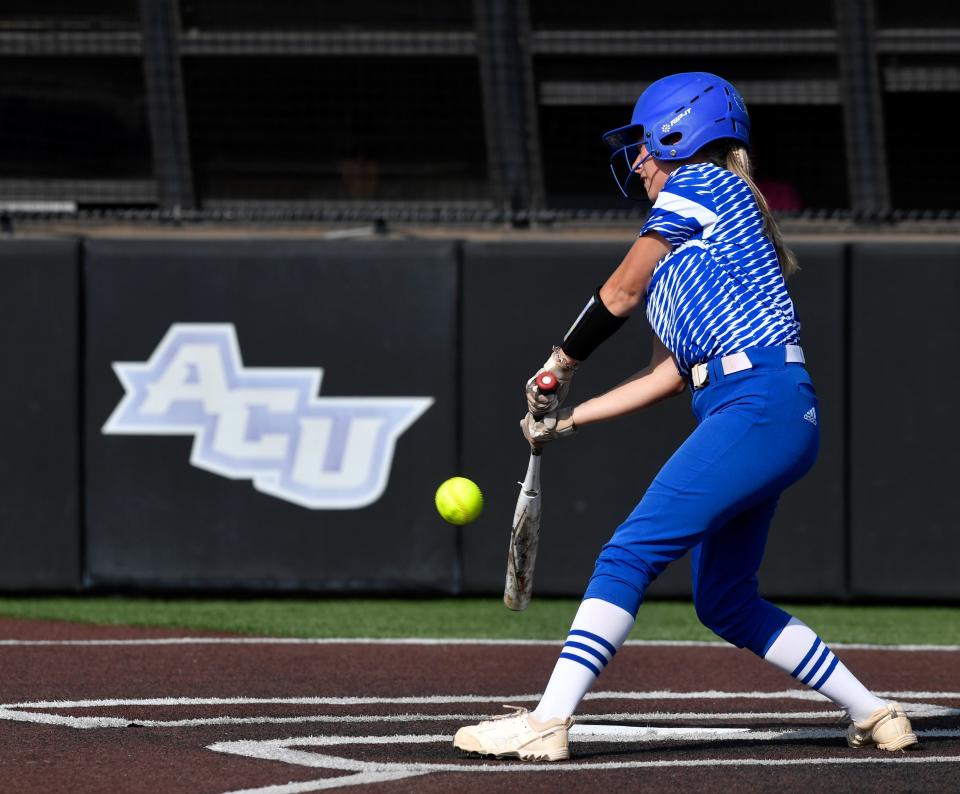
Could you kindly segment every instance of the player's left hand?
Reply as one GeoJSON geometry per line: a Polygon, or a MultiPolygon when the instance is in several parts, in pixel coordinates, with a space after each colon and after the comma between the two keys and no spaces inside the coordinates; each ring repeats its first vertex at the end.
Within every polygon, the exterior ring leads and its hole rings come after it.
{"type": "Polygon", "coordinates": [[[539,416],[555,410],[559,409],[569,391],[573,375],[577,367],[577,363],[572,360],[558,348],[554,348],[553,352],[544,364],[527,382],[525,388],[525,394],[529,411],[539,416]],[[545,371],[551,372],[556,378],[556,389],[549,393],[542,393],[536,385],[537,377],[545,371]]]}
{"type": "Polygon", "coordinates": [[[554,440],[568,437],[574,434],[577,429],[573,419],[574,408],[570,407],[565,407],[550,412],[539,418],[528,412],[521,422],[521,429],[528,442],[535,447],[539,447],[554,440]]]}

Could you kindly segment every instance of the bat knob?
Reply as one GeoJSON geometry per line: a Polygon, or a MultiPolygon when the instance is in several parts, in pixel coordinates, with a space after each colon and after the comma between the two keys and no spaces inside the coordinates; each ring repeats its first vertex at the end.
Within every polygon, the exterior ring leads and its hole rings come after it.
{"type": "Polygon", "coordinates": [[[559,384],[556,375],[548,370],[537,375],[535,380],[537,387],[542,394],[549,394],[555,391],[559,384]]]}

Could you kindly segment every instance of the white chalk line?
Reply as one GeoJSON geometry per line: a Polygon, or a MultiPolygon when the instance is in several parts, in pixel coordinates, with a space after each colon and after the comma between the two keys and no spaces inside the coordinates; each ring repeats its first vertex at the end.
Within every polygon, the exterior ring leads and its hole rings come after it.
{"type": "MultiPolygon", "coordinates": [[[[541,693],[504,695],[444,695],[382,697],[366,696],[323,696],[266,698],[254,697],[178,697],[111,699],[97,699],[38,701],[0,704],[0,709],[34,708],[65,709],[134,706],[204,706],[227,705],[423,705],[436,704],[537,702],[541,693]]],[[[825,703],[831,702],[824,695],[811,690],[789,689],[772,691],[745,691],[739,692],[708,690],[686,692],[671,690],[649,691],[603,691],[587,693],[584,700],[666,700],[783,699],[810,700],[825,703]]],[[[875,692],[881,697],[903,700],[960,699],[960,691],[917,691],[902,690],[875,692]]]]}
{"type": "MultiPolygon", "coordinates": [[[[439,722],[474,722],[490,718],[491,714],[402,714],[380,715],[312,715],[281,717],[258,716],[252,717],[234,717],[224,716],[203,718],[160,720],[131,717],[76,717],[68,715],[55,715],[44,712],[0,710],[0,719],[14,721],[64,725],[77,728],[121,728],[134,726],[150,728],[201,727],[220,725],[241,725],[270,724],[274,725],[390,723],[439,722]]],[[[814,712],[741,712],[737,713],[689,712],[626,712],[584,715],[584,718],[613,721],[687,721],[691,720],[708,721],[838,719],[843,715],[840,711],[814,712]]],[[[931,706],[920,715],[915,708],[911,708],[911,716],[949,716],[960,715],[960,709],[931,706]]]]}
{"type": "MultiPolygon", "coordinates": [[[[262,716],[240,717],[221,716],[215,717],[160,720],[131,717],[79,717],[41,712],[0,709],[0,720],[65,726],[80,729],[123,728],[134,726],[146,728],[169,728],[254,725],[358,724],[367,723],[472,722],[489,719],[491,715],[482,713],[439,714],[343,715],[311,715],[280,717],[262,716]]],[[[842,711],[780,712],[621,712],[586,714],[583,719],[617,722],[630,721],[671,722],[708,721],[719,722],[756,721],[839,720],[844,716],[842,711]]],[[[960,709],[929,704],[912,704],[908,712],[913,719],[949,716],[960,716],[960,709]]]]}
{"type": "Polygon", "coordinates": [[[0,707],[0,720],[15,722],[23,722],[48,725],[57,725],[77,729],[125,728],[130,726],[131,720],[117,717],[77,717],[39,712],[30,712],[0,707]]]}
{"type": "MultiPolygon", "coordinates": [[[[692,727],[676,728],[640,726],[615,726],[586,724],[573,726],[568,734],[570,743],[605,743],[676,741],[739,741],[808,740],[830,739],[847,736],[844,729],[822,727],[778,730],[756,730],[744,727],[729,728],[692,727]]],[[[294,745],[325,747],[362,745],[450,743],[454,739],[452,734],[400,734],[396,735],[352,736],[327,735],[264,741],[277,742],[288,748],[294,745]]],[[[960,738],[960,729],[933,729],[925,731],[917,731],[918,736],[929,738],[960,738]]],[[[220,745],[244,744],[240,741],[216,743],[220,745]]]]}
{"type": "MultiPolygon", "coordinates": [[[[221,716],[159,720],[119,716],[82,716],[51,714],[50,710],[138,707],[167,707],[303,705],[353,705],[442,704],[524,702],[537,700],[537,696],[526,696],[437,696],[390,698],[178,698],[151,698],[24,702],[0,706],[0,720],[65,726],[79,729],[124,728],[134,725],[149,728],[195,727],[222,725],[340,723],[373,723],[443,721],[472,721],[488,718],[489,714],[469,713],[357,715],[353,714],[312,714],[281,716],[254,715],[248,716],[221,716]]],[[[822,709],[815,711],[641,711],[582,715],[582,719],[617,721],[652,721],[656,722],[709,721],[840,719],[844,714],[837,710],[822,709]]],[[[665,692],[595,692],[588,696],[593,701],[708,700],[746,699],[767,700],[787,699],[828,701],[820,693],[800,690],[787,690],[771,692],[727,692],[711,690],[691,693],[665,692]]],[[[916,701],[919,695],[960,700],[960,693],[903,691],[881,694],[906,702],[911,717],[959,716],[960,708],[916,701]]]]}
{"type": "MultiPolygon", "coordinates": [[[[560,647],[564,639],[547,640],[460,638],[343,638],[251,637],[186,637],[69,640],[65,639],[0,639],[0,646],[22,647],[41,646],[169,646],[192,645],[398,645],[421,646],[543,646],[560,647]]],[[[960,644],[882,644],[829,642],[830,647],[838,649],[903,651],[908,652],[960,652],[960,644]]],[[[674,647],[735,649],[733,645],[720,641],[643,640],[627,640],[624,644],[631,647],[674,647]]]]}
{"type": "MultiPolygon", "coordinates": [[[[774,730],[743,727],[683,727],[619,726],[596,724],[576,724],[569,730],[570,743],[616,743],[642,741],[682,740],[717,741],[764,741],[788,739],[799,740],[829,739],[846,736],[846,729],[819,727],[774,730]]],[[[297,745],[324,747],[356,745],[409,744],[445,743],[453,740],[453,734],[396,734],[388,735],[354,736],[326,735],[264,741],[281,743],[285,747],[297,745]]],[[[960,738],[960,729],[931,729],[916,732],[918,736],[930,738],[960,738]]],[[[218,744],[235,744],[230,741],[218,744]]]]}

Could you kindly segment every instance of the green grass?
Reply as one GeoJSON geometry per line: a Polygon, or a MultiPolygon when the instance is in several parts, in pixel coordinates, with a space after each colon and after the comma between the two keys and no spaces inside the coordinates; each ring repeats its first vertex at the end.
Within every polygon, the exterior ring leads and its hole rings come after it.
{"type": "MultiPolygon", "coordinates": [[[[495,598],[457,598],[414,600],[382,599],[169,599],[110,597],[34,598],[0,597],[0,615],[21,618],[59,620],[106,625],[127,625],[216,631],[265,636],[320,637],[447,637],[563,639],[577,605],[576,599],[536,599],[525,613],[511,613],[495,598]]],[[[948,607],[787,605],[787,609],[832,642],[960,644],[960,608],[948,607]]],[[[716,640],[697,620],[690,603],[654,601],[643,605],[632,639],[716,640]]]]}

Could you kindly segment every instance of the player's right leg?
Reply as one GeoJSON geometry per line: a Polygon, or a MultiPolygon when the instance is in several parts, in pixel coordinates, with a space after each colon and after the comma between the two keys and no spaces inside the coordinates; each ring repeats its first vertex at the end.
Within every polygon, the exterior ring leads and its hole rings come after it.
{"type": "Polygon", "coordinates": [[[885,702],[869,691],[812,629],[792,616],[788,623],[768,641],[768,647],[757,651],[762,657],[800,682],[828,697],[846,711],[851,720],[847,738],[849,746],[856,748],[874,746],[882,750],[901,750],[919,743],[904,709],[896,702],[885,702]]]}

